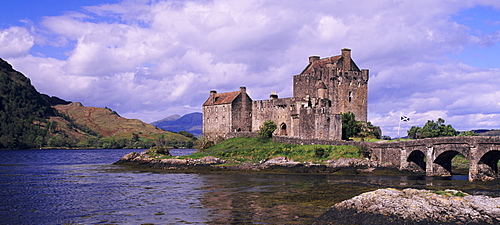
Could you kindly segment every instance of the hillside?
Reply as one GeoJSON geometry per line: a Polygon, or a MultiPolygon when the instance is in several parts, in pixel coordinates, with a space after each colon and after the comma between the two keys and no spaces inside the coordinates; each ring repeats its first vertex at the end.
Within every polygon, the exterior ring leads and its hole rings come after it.
{"type": "Polygon", "coordinates": [[[191,133],[196,136],[201,136],[202,132],[202,113],[197,112],[193,113],[187,114],[182,117],[178,115],[173,115],[158,121],[151,123],[151,125],[161,128],[165,130],[176,132],[183,131],[187,131],[191,133]]]}
{"type": "Polygon", "coordinates": [[[31,84],[30,80],[20,72],[14,70],[10,64],[2,59],[0,59],[0,149],[5,148],[28,148],[36,146],[46,134],[45,130],[41,128],[41,122],[50,117],[55,115],[55,111],[50,105],[31,84]]]}
{"type": "Polygon", "coordinates": [[[31,84],[29,79],[21,73],[14,70],[10,64],[0,58],[0,149],[41,148],[146,148],[153,146],[180,147],[192,147],[194,140],[183,135],[165,131],[136,119],[127,119],[120,116],[115,112],[107,108],[86,107],[79,103],[72,103],[59,98],[39,93],[31,84]]]}
{"type": "Polygon", "coordinates": [[[131,134],[136,133],[144,135],[162,134],[166,132],[149,124],[143,122],[137,119],[130,119],[124,118],[108,108],[88,107],[83,106],[81,103],[78,102],[65,105],[57,105],[53,107],[59,111],[72,118],[76,123],[84,125],[106,138],[112,137],[121,138],[127,138],[131,136],[131,134]]]}

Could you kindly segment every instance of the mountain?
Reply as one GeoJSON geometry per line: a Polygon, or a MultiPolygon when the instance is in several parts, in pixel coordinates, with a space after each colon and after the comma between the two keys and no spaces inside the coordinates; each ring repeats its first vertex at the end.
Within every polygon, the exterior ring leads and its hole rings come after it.
{"type": "Polygon", "coordinates": [[[148,148],[154,146],[177,147],[192,147],[194,140],[183,135],[162,130],[136,119],[127,119],[120,116],[109,108],[87,107],[78,102],[74,103],[52,96],[41,94],[31,84],[30,80],[20,72],[14,70],[9,63],[0,58],[0,149],[45,148],[148,148]]]}
{"type": "Polygon", "coordinates": [[[187,114],[181,117],[178,115],[173,115],[158,121],[151,123],[151,125],[161,128],[165,130],[176,132],[183,131],[187,131],[191,133],[196,136],[201,136],[202,132],[202,113],[197,112],[193,113],[187,114]]]}

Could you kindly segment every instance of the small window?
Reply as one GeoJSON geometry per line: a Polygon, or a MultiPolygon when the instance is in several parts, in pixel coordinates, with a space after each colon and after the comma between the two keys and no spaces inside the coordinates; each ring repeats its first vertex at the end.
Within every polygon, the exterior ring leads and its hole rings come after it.
{"type": "Polygon", "coordinates": [[[348,98],[348,102],[351,102],[352,100],[352,91],[349,91],[348,98]]]}

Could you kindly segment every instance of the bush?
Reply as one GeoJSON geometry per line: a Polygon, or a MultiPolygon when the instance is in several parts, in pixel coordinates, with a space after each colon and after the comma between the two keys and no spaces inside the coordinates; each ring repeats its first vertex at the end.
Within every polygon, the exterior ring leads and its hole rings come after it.
{"type": "Polygon", "coordinates": [[[260,141],[265,142],[271,139],[272,138],[272,134],[277,128],[276,124],[273,121],[269,120],[265,122],[264,122],[262,126],[259,127],[258,136],[260,141]]]}

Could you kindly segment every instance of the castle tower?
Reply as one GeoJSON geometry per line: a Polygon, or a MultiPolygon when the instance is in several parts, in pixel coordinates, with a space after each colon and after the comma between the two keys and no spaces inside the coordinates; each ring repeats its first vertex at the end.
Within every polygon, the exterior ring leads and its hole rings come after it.
{"type": "Polygon", "coordinates": [[[341,55],[334,56],[322,59],[318,56],[313,56],[309,57],[309,63],[305,69],[298,75],[294,76],[294,97],[301,98],[308,96],[312,99],[316,98],[321,99],[329,99],[332,103],[329,113],[338,114],[349,112],[353,112],[356,116],[356,120],[363,121],[367,121],[367,104],[368,84],[369,74],[368,70],[360,70],[351,57],[351,50],[344,47],[341,51],[341,55]],[[318,86],[323,83],[325,88],[318,86]]]}

